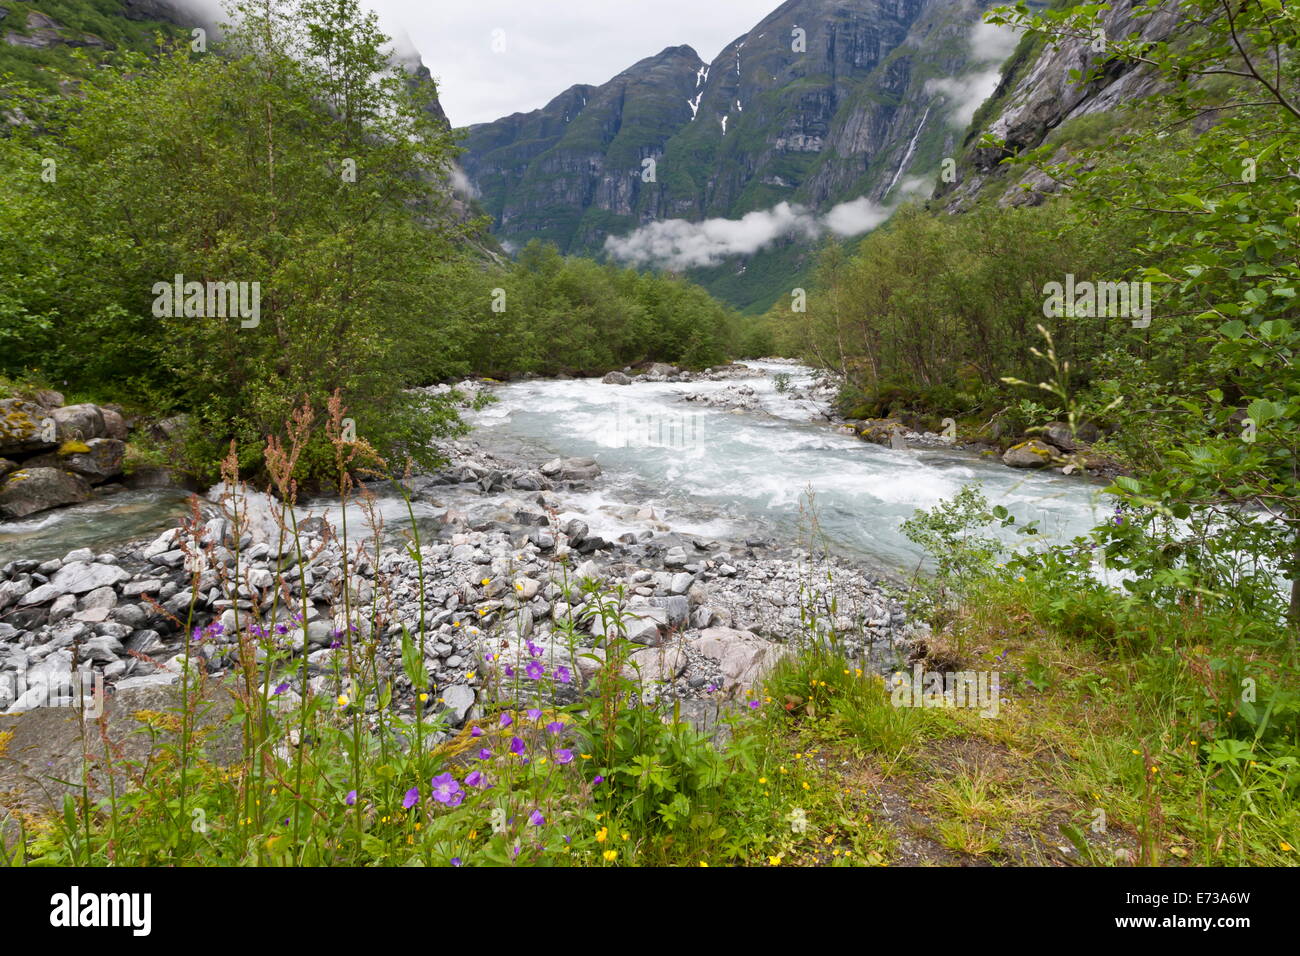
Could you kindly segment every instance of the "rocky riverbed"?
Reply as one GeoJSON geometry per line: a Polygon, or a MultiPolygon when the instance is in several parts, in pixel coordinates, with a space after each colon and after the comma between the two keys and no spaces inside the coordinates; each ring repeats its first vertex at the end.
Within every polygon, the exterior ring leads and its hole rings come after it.
{"type": "Polygon", "coordinates": [[[299,515],[301,550],[281,534],[274,501],[243,489],[233,498],[246,518],[238,541],[228,516],[233,496],[214,489],[204,517],[155,537],[96,554],[84,549],[47,561],[12,561],[0,570],[0,713],[15,714],[51,704],[68,704],[73,670],[102,678],[109,695],[178,683],[188,638],[191,664],[216,679],[235,670],[242,635],[265,664],[285,706],[300,695],[304,626],[312,693],[339,693],[348,640],[377,643],[380,669],[396,682],[398,711],[410,713],[420,704],[401,667],[402,629],[423,643],[432,692],[427,706],[459,725],[507,693],[533,659],[576,694],[600,667],[609,631],[616,629],[638,648],[628,662],[650,696],[718,703],[745,695],[795,640],[808,639],[810,619],[824,635],[832,630],[848,657],[884,664],[904,652],[911,636],[897,590],[862,568],[767,539],[716,540],[675,532],[648,511],[638,517],[652,528],[607,541],[562,502],[600,476],[600,466],[591,458],[526,462],[483,451],[470,441],[448,444],[449,464],[437,474],[410,480],[408,494],[437,511],[436,531],[421,543],[419,564],[410,547],[375,546],[376,538],[349,546],[347,564],[337,530],[321,516],[299,515]],[[454,491],[462,507],[443,506],[440,496],[454,491]]]}

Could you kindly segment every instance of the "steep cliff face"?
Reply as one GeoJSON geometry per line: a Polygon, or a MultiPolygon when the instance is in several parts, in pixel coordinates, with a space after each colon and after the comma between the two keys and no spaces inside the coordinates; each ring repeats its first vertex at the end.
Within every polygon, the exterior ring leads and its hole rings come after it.
{"type": "Polygon", "coordinates": [[[463,162],[503,240],[549,239],[568,252],[599,253],[606,238],[652,222],[674,219],[734,218],[789,201],[817,209],[864,196],[879,202],[896,198],[910,174],[929,170],[953,147],[961,125],[951,122],[961,100],[936,88],[935,81],[962,76],[972,60],[970,33],[984,6],[947,0],[789,0],[705,65],[690,47],[669,48],[599,87],[574,87],[540,110],[470,128],[463,162]],[[647,181],[645,159],[655,160],[653,181],[647,181]]]}
{"type": "Polygon", "coordinates": [[[606,232],[634,226],[647,189],[659,173],[643,161],[662,159],[668,140],[689,121],[706,66],[692,48],[681,45],[641,61],[600,87],[577,85],[563,92],[542,109],[471,128],[462,162],[504,239],[546,238],[566,249],[599,243],[606,232]]]}
{"type": "MultiPolygon", "coordinates": [[[[957,182],[940,184],[935,194],[952,212],[967,208],[977,197],[995,195],[1003,205],[1037,204],[1055,184],[1034,172],[1010,176],[998,165],[1005,157],[1039,147],[1064,131],[1067,124],[1083,117],[1106,113],[1155,93],[1160,81],[1150,69],[1124,61],[1107,64],[1101,76],[1088,83],[1073,82],[1070,77],[1087,75],[1104,55],[1094,50],[1091,40],[1073,39],[1050,45],[1026,36],[1007,65],[997,89],[964,135],[957,182]],[[979,147],[985,132],[1005,143],[1005,150],[979,147]]],[[[1170,2],[1155,16],[1139,17],[1134,14],[1135,0],[1113,0],[1102,21],[1106,37],[1116,39],[1137,36],[1149,41],[1166,41],[1183,23],[1176,2],[1170,2]]]]}

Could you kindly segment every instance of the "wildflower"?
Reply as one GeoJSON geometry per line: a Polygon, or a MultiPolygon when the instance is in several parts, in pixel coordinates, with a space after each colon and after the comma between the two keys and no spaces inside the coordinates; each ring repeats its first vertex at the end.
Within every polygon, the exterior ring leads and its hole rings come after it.
{"type": "Polygon", "coordinates": [[[431,781],[433,799],[440,803],[453,807],[459,806],[464,798],[464,793],[459,784],[450,773],[444,773],[435,777],[431,781]]]}
{"type": "Polygon", "coordinates": [[[465,783],[469,786],[475,788],[486,789],[486,779],[480,771],[476,770],[470,773],[466,778],[465,783]]]}
{"type": "Polygon", "coordinates": [[[540,719],[543,713],[540,709],[532,708],[527,711],[528,718],[532,721],[536,721],[540,719]]]}
{"type": "Polygon", "coordinates": [[[1282,852],[1292,852],[1293,848],[1288,842],[1283,841],[1279,844],[1282,852]]]}
{"type": "Polygon", "coordinates": [[[532,680],[539,680],[545,675],[545,667],[539,662],[535,660],[529,663],[525,669],[525,673],[528,678],[532,680]]]}
{"type": "Polygon", "coordinates": [[[533,658],[539,658],[543,656],[544,650],[530,640],[527,643],[527,647],[530,654],[533,658]]]}
{"type": "Polygon", "coordinates": [[[779,866],[781,863],[783,858],[783,854],[779,854],[774,856],[769,856],[769,864],[772,866],[779,866]]]}
{"type": "Polygon", "coordinates": [[[337,699],[337,704],[340,709],[344,709],[349,705],[350,701],[349,697],[345,694],[340,694],[337,699]]]}
{"type": "Polygon", "coordinates": [[[287,625],[281,624],[275,626],[275,632],[282,636],[287,635],[288,631],[287,625]]]}
{"type": "Polygon", "coordinates": [[[547,732],[553,735],[558,735],[562,733],[564,729],[564,724],[558,721],[554,721],[547,724],[546,727],[547,732]]]}
{"type": "Polygon", "coordinates": [[[593,780],[593,785],[599,785],[604,782],[605,778],[601,775],[597,775],[593,780]]]}
{"type": "Polygon", "coordinates": [[[603,853],[603,859],[607,862],[614,862],[617,858],[617,850],[608,850],[603,853]]]}
{"type": "Polygon", "coordinates": [[[761,705],[758,700],[754,700],[749,702],[748,706],[753,710],[757,710],[761,705]]]}
{"type": "Polygon", "coordinates": [[[596,834],[596,841],[599,843],[605,843],[608,837],[608,827],[602,827],[596,834]]]}
{"type": "Polygon", "coordinates": [[[285,682],[276,687],[273,693],[274,696],[280,696],[290,689],[289,683],[285,682]]]}
{"type": "Polygon", "coordinates": [[[523,755],[526,751],[526,745],[518,736],[512,738],[510,748],[511,752],[516,755],[523,755]]]}
{"type": "Polygon", "coordinates": [[[708,865],[707,861],[702,860],[698,863],[701,868],[709,868],[709,863],[708,865]]]}
{"type": "Polygon", "coordinates": [[[347,806],[355,806],[358,795],[356,790],[352,790],[345,796],[345,802],[347,806]]]}
{"type": "Polygon", "coordinates": [[[504,832],[508,826],[506,812],[503,808],[498,807],[493,809],[490,815],[490,823],[494,834],[498,835],[504,832]]]}
{"type": "Polygon", "coordinates": [[[510,726],[513,722],[511,715],[507,713],[502,713],[500,720],[500,726],[503,728],[510,726]]]}
{"type": "Polygon", "coordinates": [[[492,757],[492,751],[486,748],[481,748],[478,754],[478,759],[485,761],[492,757]]]}
{"type": "Polygon", "coordinates": [[[419,701],[422,703],[427,703],[429,699],[428,693],[421,693],[419,696],[419,701]]]}
{"type": "Polygon", "coordinates": [[[557,681],[562,684],[569,684],[571,681],[571,672],[567,667],[561,666],[556,668],[554,676],[557,681]]]}
{"type": "Polygon", "coordinates": [[[476,679],[476,671],[472,671],[466,674],[466,681],[472,681],[476,679]]]}
{"type": "Polygon", "coordinates": [[[471,729],[471,737],[476,738],[480,737],[484,735],[484,731],[475,724],[471,729]]]}
{"type": "Polygon", "coordinates": [[[535,809],[532,812],[529,817],[529,823],[533,826],[542,826],[546,821],[544,816],[540,811],[535,809]]]}
{"type": "Polygon", "coordinates": [[[403,801],[403,808],[408,810],[415,806],[419,799],[419,795],[418,788],[412,787],[406,794],[403,801]]]}
{"type": "Polygon", "coordinates": [[[801,808],[795,808],[787,817],[793,833],[802,834],[806,832],[809,825],[805,811],[801,808]]]}
{"type": "Polygon", "coordinates": [[[480,582],[482,586],[487,587],[491,583],[489,578],[484,577],[480,582]]]}
{"type": "Polygon", "coordinates": [[[564,765],[571,763],[574,759],[572,751],[567,749],[561,749],[556,751],[555,758],[557,763],[564,765]]]}
{"type": "Polygon", "coordinates": [[[462,861],[460,857],[455,857],[451,859],[450,864],[453,867],[462,867],[462,861]]]}

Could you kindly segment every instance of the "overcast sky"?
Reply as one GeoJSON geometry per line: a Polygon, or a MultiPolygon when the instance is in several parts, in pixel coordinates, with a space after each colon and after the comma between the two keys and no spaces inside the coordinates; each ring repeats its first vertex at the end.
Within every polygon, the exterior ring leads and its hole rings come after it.
{"type": "Polygon", "coordinates": [[[706,62],[779,6],[782,0],[367,0],[380,15],[386,31],[399,40],[404,32],[440,83],[439,97],[454,126],[464,126],[538,108],[575,83],[602,84],[637,61],[669,47],[689,43],[706,62]],[[494,52],[494,39],[504,42],[504,52],[494,52]]]}

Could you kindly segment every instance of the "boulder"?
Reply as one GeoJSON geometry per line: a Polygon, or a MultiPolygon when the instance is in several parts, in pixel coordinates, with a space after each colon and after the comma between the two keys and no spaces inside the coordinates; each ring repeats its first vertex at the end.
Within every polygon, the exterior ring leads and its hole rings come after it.
{"type": "Polygon", "coordinates": [[[53,419],[56,425],[59,442],[75,441],[88,442],[92,439],[107,437],[107,432],[103,415],[97,406],[90,404],[79,404],[49,410],[49,417],[53,419]]]}
{"type": "Polygon", "coordinates": [[[126,442],[113,438],[94,438],[86,442],[74,441],[65,442],[57,453],[42,455],[28,461],[28,467],[49,467],[60,468],[82,476],[92,484],[100,484],[121,474],[126,450],[126,442]]]}
{"type": "Polygon", "coordinates": [[[863,439],[880,445],[891,446],[895,435],[907,431],[906,426],[900,421],[893,419],[873,419],[862,422],[858,432],[859,436],[863,439]]]}
{"type": "Polygon", "coordinates": [[[112,587],[130,579],[132,574],[117,566],[95,562],[76,562],[66,563],[54,576],[50,583],[63,593],[81,595],[106,587],[112,587]]]}
{"type": "Polygon", "coordinates": [[[601,469],[598,463],[593,458],[571,458],[567,459],[557,458],[543,464],[540,470],[542,475],[569,481],[583,481],[593,479],[601,474],[601,469]]]}
{"type": "Polygon", "coordinates": [[[57,427],[47,410],[32,402],[16,399],[0,400],[0,455],[22,455],[52,449],[58,445],[57,427]]]}
{"type": "Polygon", "coordinates": [[[0,486],[0,517],[11,518],[21,518],[48,509],[85,501],[91,496],[90,486],[83,477],[57,468],[39,467],[15,471],[0,486]]]}
{"type": "Polygon", "coordinates": [[[628,385],[632,384],[632,379],[627,375],[620,371],[615,370],[606,374],[602,380],[603,384],[624,385],[628,385]]]}
{"type": "Polygon", "coordinates": [[[1043,434],[1044,440],[1067,454],[1082,451],[1100,438],[1100,431],[1094,424],[1087,422],[1080,424],[1073,432],[1066,422],[1054,422],[1044,427],[1043,434]]]}
{"type": "Polygon", "coordinates": [[[701,654],[719,661],[723,675],[723,691],[730,697],[757,686],[786,651],[783,646],[766,641],[750,632],[721,627],[707,628],[691,641],[691,646],[701,654]]]}
{"type": "Polygon", "coordinates": [[[125,441],[128,435],[128,427],[122,414],[115,409],[104,407],[101,412],[105,425],[106,436],[110,438],[125,441]]]}
{"type": "Polygon", "coordinates": [[[1051,464],[1056,455],[1055,450],[1044,442],[1034,439],[1014,446],[1006,451],[1002,457],[1003,463],[1013,468],[1032,469],[1041,468],[1051,464]]]}

